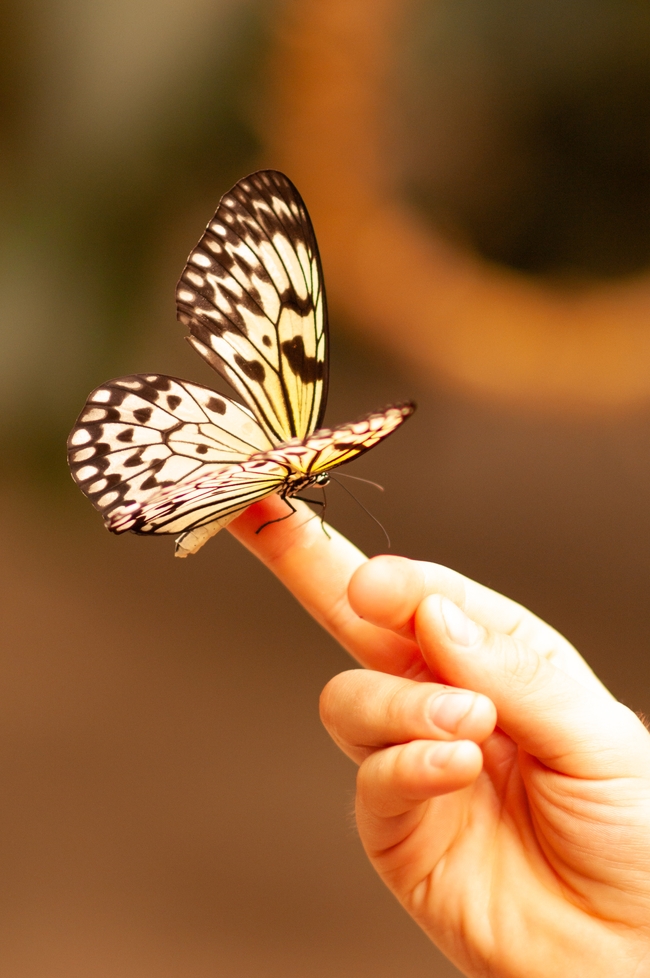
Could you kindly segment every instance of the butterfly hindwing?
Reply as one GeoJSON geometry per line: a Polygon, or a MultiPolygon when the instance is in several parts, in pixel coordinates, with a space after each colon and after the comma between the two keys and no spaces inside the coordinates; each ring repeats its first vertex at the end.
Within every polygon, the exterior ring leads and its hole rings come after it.
{"type": "Polygon", "coordinates": [[[271,444],[252,414],[245,406],[200,385],[156,374],[121,377],[101,386],[91,393],[68,440],[68,457],[73,478],[98,510],[106,517],[117,508],[141,505],[157,494],[164,487],[173,486],[190,477],[224,468],[270,448],[271,444]]]}
{"type": "Polygon", "coordinates": [[[219,529],[249,506],[281,488],[289,474],[286,465],[262,454],[221,470],[214,470],[188,478],[178,485],[162,488],[148,500],[137,506],[126,506],[113,510],[107,521],[110,529],[117,533],[125,532],[177,534],[216,522],[219,529]]]}
{"type": "MultiPolygon", "coordinates": [[[[125,505],[113,510],[107,520],[110,529],[119,533],[129,530],[141,533],[183,533],[215,522],[214,533],[250,505],[277,491],[287,497],[299,492],[311,479],[351,460],[373,447],[393,432],[413,413],[413,404],[391,406],[382,412],[375,412],[356,422],[343,425],[333,429],[321,429],[304,440],[296,439],[221,470],[213,470],[190,475],[179,484],[162,488],[138,505],[125,505]]],[[[200,540],[205,542],[210,533],[200,540]]]]}
{"type": "Polygon", "coordinates": [[[321,264],[312,224],[300,194],[288,178],[276,171],[259,171],[239,181],[222,199],[216,213],[187,262],[177,288],[178,318],[190,329],[190,341],[200,354],[229,381],[255,414],[271,441],[277,445],[295,437],[304,438],[321,424],[325,406],[328,377],[327,316],[321,264]]]}

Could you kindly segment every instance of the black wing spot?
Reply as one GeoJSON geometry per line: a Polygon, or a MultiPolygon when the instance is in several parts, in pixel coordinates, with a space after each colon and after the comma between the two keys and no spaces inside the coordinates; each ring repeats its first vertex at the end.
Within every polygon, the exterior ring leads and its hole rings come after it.
{"type": "Polygon", "coordinates": [[[142,408],[137,409],[132,413],[137,421],[142,424],[147,424],[151,417],[153,412],[153,408],[150,407],[142,408]]]}
{"type": "Polygon", "coordinates": [[[266,347],[270,347],[272,346],[272,342],[269,336],[263,334],[262,341],[266,347]]]}
{"type": "Polygon", "coordinates": [[[171,382],[168,378],[161,376],[153,376],[155,377],[148,376],[147,381],[149,385],[159,391],[169,391],[171,388],[171,382]]]}
{"type": "Polygon", "coordinates": [[[134,434],[134,428],[128,428],[116,436],[116,440],[127,443],[132,442],[134,434]]]}
{"type": "Polygon", "coordinates": [[[134,467],[142,463],[142,450],[134,454],[126,459],[123,463],[125,467],[134,467]]]}
{"type": "Polygon", "coordinates": [[[182,400],[180,396],[176,395],[168,395],[166,400],[170,410],[174,411],[180,405],[182,400]]]}
{"type": "Polygon", "coordinates": [[[118,408],[114,407],[108,407],[104,409],[105,413],[103,420],[104,423],[113,422],[120,422],[122,419],[122,415],[118,408]]]}
{"type": "Polygon", "coordinates": [[[196,452],[203,455],[207,453],[209,451],[208,450],[207,446],[203,445],[198,445],[196,448],[196,452]]]}
{"type": "Polygon", "coordinates": [[[210,397],[206,405],[208,409],[216,413],[223,415],[226,413],[226,403],[222,400],[215,397],[210,397]]]}
{"type": "Polygon", "coordinates": [[[265,378],[265,370],[263,364],[256,360],[247,361],[237,353],[234,358],[236,364],[248,378],[261,384],[265,378]]]}
{"type": "Polygon", "coordinates": [[[298,335],[289,340],[283,342],[281,346],[282,351],[293,373],[305,384],[315,382],[323,378],[323,362],[314,357],[306,356],[303,338],[298,335]]]}
{"type": "Polygon", "coordinates": [[[281,299],[283,308],[292,310],[302,317],[306,316],[314,311],[314,300],[312,295],[308,293],[305,299],[299,296],[292,286],[282,294],[281,299]]]}
{"type": "Polygon", "coordinates": [[[162,484],[156,479],[156,475],[165,464],[165,459],[159,459],[154,461],[150,467],[151,474],[141,485],[141,489],[147,490],[159,487],[162,484]]]}

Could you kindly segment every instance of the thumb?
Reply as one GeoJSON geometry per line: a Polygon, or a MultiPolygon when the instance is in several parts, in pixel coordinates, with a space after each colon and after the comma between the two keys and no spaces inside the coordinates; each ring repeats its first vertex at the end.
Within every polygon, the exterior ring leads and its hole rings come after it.
{"type": "Polygon", "coordinates": [[[650,773],[650,751],[647,731],[637,716],[602,689],[584,686],[559,668],[553,661],[507,633],[488,630],[470,619],[456,604],[438,593],[425,598],[418,607],[415,618],[415,631],[423,656],[430,666],[445,682],[485,694],[496,705],[498,726],[518,745],[552,769],[565,774],[585,778],[621,777],[650,773]]]}

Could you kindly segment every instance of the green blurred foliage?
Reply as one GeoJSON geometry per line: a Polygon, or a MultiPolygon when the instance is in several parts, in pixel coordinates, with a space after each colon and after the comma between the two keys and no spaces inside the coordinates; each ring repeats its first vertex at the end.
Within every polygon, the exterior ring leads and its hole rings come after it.
{"type": "MultiPolygon", "coordinates": [[[[156,282],[156,268],[166,250],[180,250],[176,275],[193,240],[185,240],[184,217],[201,203],[205,222],[224,189],[255,165],[260,149],[249,119],[251,95],[260,86],[259,71],[266,45],[269,5],[258,0],[112,2],[103,6],[84,0],[39,4],[5,0],[0,11],[0,28],[8,42],[0,74],[0,122],[3,132],[0,166],[0,256],[2,339],[0,366],[0,434],[11,468],[46,475],[64,471],[64,440],[91,387],[117,372],[128,372],[128,352],[141,340],[143,300],[156,282]]],[[[167,282],[171,300],[176,279],[167,282]]]]}
{"type": "MultiPolygon", "coordinates": [[[[254,129],[267,101],[266,52],[282,13],[278,0],[116,0],[104,5],[83,0],[0,0],[0,30],[5,41],[0,69],[0,303],[2,350],[0,358],[0,442],[7,470],[45,478],[65,474],[63,441],[90,389],[110,376],[161,365],[136,357],[133,351],[173,336],[173,288],[186,254],[226,188],[257,165],[269,165],[254,129]]],[[[525,271],[569,281],[634,273],[650,264],[650,4],[637,0],[420,0],[406,18],[403,42],[385,98],[388,152],[406,191],[425,217],[480,255],[525,271]]]]}

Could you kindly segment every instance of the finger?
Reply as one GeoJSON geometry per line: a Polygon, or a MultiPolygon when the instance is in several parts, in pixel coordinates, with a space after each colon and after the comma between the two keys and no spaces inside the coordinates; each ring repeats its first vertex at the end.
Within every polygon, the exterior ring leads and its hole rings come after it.
{"type": "Polygon", "coordinates": [[[540,654],[552,660],[566,672],[590,687],[606,690],[573,646],[556,631],[519,604],[488,588],[483,586],[444,566],[395,556],[378,556],[356,567],[350,583],[349,594],[350,605],[359,616],[380,627],[391,629],[403,637],[412,638],[414,634],[414,615],[419,604],[426,596],[436,593],[443,594],[464,610],[469,617],[490,630],[511,635],[525,642],[540,654]]]}
{"type": "Polygon", "coordinates": [[[317,621],[361,663],[369,667],[394,674],[430,678],[414,638],[405,638],[360,618],[350,605],[348,598],[348,585],[352,575],[368,558],[331,527],[324,525],[303,502],[292,500],[297,512],[281,522],[272,523],[259,532],[255,532],[267,521],[280,519],[287,515],[287,504],[276,495],[250,507],[228,527],[231,533],[269,567],[317,621]]]}
{"type": "Polygon", "coordinates": [[[359,768],[357,784],[357,804],[365,819],[386,820],[401,819],[398,827],[394,824],[387,827],[388,831],[407,834],[422,814],[417,811],[423,802],[436,796],[460,790],[475,781],[482,768],[482,756],[480,748],[474,742],[460,741],[433,744],[428,741],[416,741],[407,744],[390,747],[369,756],[359,768]]]}
{"type": "Polygon", "coordinates": [[[416,633],[425,658],[452,684],[482,692],[496,705],[498,726],[523,749],[543,762],[548,768],[582,778],[630,777],[650,774],[650,738],[638,718],[629,710],[600,689],[586,687],[520,640],[485,628],[469,619],[459,607],[440,595],[432,595],[423,600],[416,613],[416,633]]]}
{"type": "Polygon", "coordinates": [[[477,693],[428,683],[417,682],[366,670],[351,670],[334,677],[323,690],[320,704],[322,721],[337,745],[358,764],[376,750],[387,746],[418,740],[470,740],[481,744],[493,731],[496,720],[496,709],[487,698],[477,693]]]}

